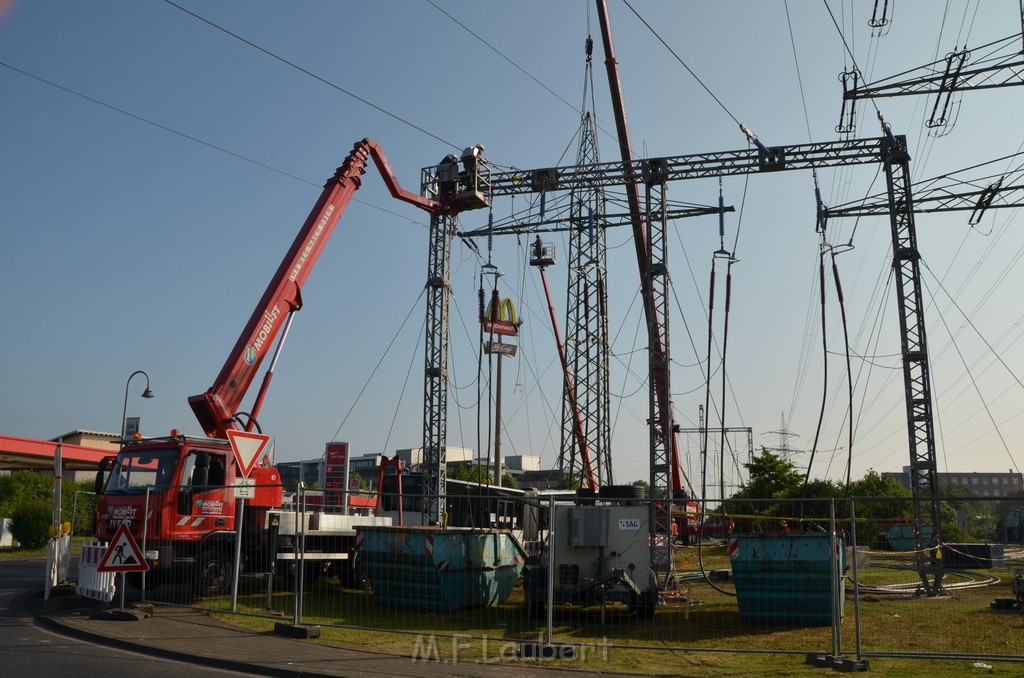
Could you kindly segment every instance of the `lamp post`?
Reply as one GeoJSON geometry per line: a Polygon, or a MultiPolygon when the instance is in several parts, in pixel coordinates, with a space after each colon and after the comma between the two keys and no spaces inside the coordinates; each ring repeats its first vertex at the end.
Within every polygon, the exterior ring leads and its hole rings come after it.
{"type": "Polygon", "coordinates": [[[130,375],[126,383],[124,406],[122,416],[121,436],[122,446],[126,433],[126,421],[128,394],[130,383],[133,377],[140,374],[146,377],[146,388],[140,397],[149,399],[155,397],[150,388],[149,378],[147,373],[141,370],[137,370],[130,375]]]}

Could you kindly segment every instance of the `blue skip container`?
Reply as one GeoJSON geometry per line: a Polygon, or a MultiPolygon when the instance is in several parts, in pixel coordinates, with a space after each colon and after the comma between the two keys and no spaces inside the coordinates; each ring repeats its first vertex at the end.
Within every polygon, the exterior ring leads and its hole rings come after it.
{"type": "Polygon", "coordinates": [[[437,611],[448,611],[464,608],[482,607],[506,602],[525,564],[525,552],[509,532],[499,530],[460,528],[410,527],[386,527],[368,526],[357,528],[357,549],[359,566],[367,577],[376,603],[437,611]]]}
{"type": "Polygon", "coordinates": [[[731,555],[734,583],[736,587],[741,620],[747,621],[784,621],[817,625],[832,624],[833,605],[838,604],[839,617],[843,612],[843,599],[842,574],[845,570],[845,549],[842,539],[837,537],[834,542],[835,554],[831,551],[829,534],[790,534],[774,536],[740,536],[731,555]],[[838,590],[834,595],[832,582],[833,570],[837,578],[838,590]]]}

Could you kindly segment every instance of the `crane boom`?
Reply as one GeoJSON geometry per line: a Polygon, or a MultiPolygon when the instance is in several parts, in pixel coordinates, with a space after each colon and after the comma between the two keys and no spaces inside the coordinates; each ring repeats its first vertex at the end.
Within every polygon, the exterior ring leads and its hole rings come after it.
{"type": "Polygon", "coordinates": [[[410,203],[433,214],[440,213],[441,203],[402,189],[378,143],[370,139],[364,139],[355,144],[350,154],[327,182],[321,195],[290,247],[211,387],[203,394],[190,397],[188,401],[206,435],[212,438],[226,438],[226,430],[241,428],[235,418],[263,360],[290,315],[302,307],[301,290],[342,214],[361,184],[368,160],[372,158],[393,197],[410,203]]]}
{"type": "Polygon", "coordinates": [[[614,51],[606,1],[597,0],[597,12],[601,29],[606,68],[616,124],[621,159],[624,172],[622,180],[626,190],[633,232],[633,240],[639,269],[645,314],[648,326],[650,376],[653,390],[651,424],[652,430],[661,427],[660,437],[668,450],[651,451],[656,459],[652,459],[652,474],[662,475],[660,469],[665,465],[672,495],[687,495],[688,489],[682,467],[670,394],[667,353],[668,349],[666,323],[661,314],[659,299],[661,295],[653,280],[653,270],[648,230],[641,208],[637,175],[632,164],[632,150],[617,62],[614,51]]]}

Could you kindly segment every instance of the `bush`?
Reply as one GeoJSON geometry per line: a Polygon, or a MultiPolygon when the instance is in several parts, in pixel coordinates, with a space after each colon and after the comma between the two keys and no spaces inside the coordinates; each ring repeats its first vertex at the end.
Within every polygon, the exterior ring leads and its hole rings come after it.
{"type": "MultiPolygon", "coordinates": [[[[53,495],[53,476],[33,471],[18,471],[6,476],[0,476],[0,516],[11,518],[17,509],[29,503],[41,501],[51,504],[53,495]]],[[[93,484],[90,480],[74,482],[65,480],[62,485],[62,520],[72,522],[75,535],[88,535],[92,533],[93,515],[97,498],[92,494],[93,484]]]]}
{"type": "Polygon", "coordinates": [[[12,517],[16,509],[30,502],[52,500],[53,494],[53,480],[52,475],[46,475],[32,471],[23,470],[14,472],[7,476],[0,476],[0,516],[12,517]]]}
{"type": "Polygon", "coordinates": [[[47,542],[52,521],[53,509],[50,503],[43,501],[31,501],[20,506],[13,511],[11,517],[11,534],[19,543],[21,547],[29,549],[41,547],[47,542]]]}

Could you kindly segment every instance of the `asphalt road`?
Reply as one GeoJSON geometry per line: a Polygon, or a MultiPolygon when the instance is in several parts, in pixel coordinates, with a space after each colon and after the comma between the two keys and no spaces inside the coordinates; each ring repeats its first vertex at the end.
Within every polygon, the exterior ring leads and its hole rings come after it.
{"type": "Polygon", "coordinates": [[[185,663],[180,663],[68,638],[39,627],[35,623],[30,607],[33,593],[42,591],[45,559],[33,558],[0,561],[0,654],[3,658],[3,674],[11,676],[104,675],[118,678],[189,677],[217,677],[250,675],[185,663]]]}

